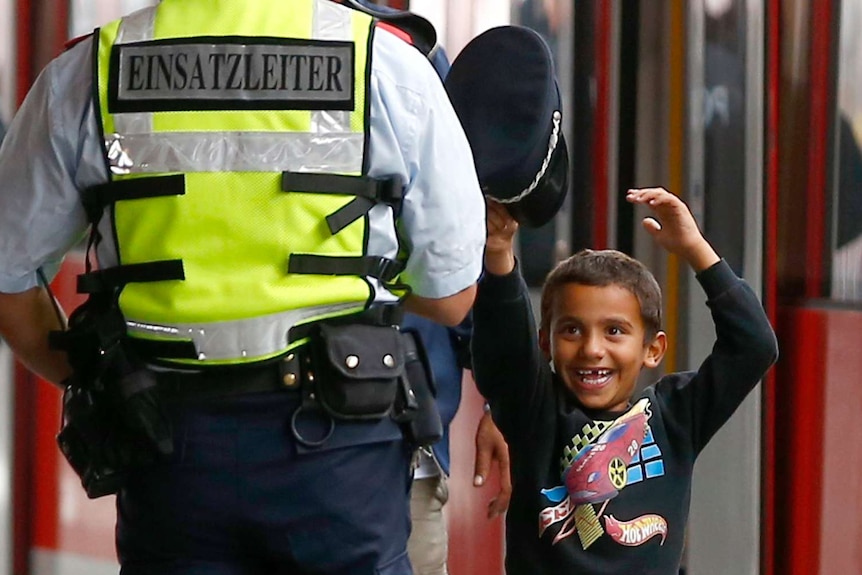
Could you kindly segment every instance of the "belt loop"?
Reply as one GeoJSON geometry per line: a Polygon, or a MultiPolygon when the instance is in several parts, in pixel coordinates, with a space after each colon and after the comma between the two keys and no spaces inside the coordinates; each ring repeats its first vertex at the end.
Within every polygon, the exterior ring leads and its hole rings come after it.
{"type": "Polygon", "coordinates": [[[307,354],[302,354],[297,350],[291,350],[280,360],[278,373],[281,382],[284,387],[288,389],[297,389],[302,382],[301,360],[300,358],[307,354]]]}
{"type": "Polygon", "coordinates": [[[317,351],[315,344],[319,334],[319,330],[315,330],[310,342],[306,344],[305,351],[302,355],[301,361],[302,381],[302,387],[301,391],[302,399],[302,405],[307,408],[322,409],[315,394],[316,384],[314,379],[318,376],[315,372],[315,360],[314,355],[317,351]]]}

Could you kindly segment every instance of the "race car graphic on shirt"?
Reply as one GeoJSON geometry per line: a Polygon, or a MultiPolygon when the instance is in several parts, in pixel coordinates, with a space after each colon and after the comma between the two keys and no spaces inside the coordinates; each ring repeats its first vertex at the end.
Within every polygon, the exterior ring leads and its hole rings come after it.
{"type": "Polygon", "coordinates": [[[611,422],[596,422],[584,427],[583,434],[573,437],[572,444],[577,449],[566,448],[561,461],[563,485],[541,491],[553,505],[542,510],[539,519],[539,537],[543,535],[548,528],[558,523],[563,522],[553,540],[553,545],[577,532],[585,550],[606,532],[615,540],[622,545],[639,545],[660,534],[663,542],[667,531],[666,521],[658,515],[650,515],[623,522],[611,516],[602,516],[609,501],[618,495],[625,486],[665,474],[660,451],[651,434],[648,421],[651,416],[649,399],[643,398],[623,415],[611,422]],[[598,514],[593,505],[602,504],[598,514]],[[601,525],[600,518],[605,520],[605,529],[601,525]]]}

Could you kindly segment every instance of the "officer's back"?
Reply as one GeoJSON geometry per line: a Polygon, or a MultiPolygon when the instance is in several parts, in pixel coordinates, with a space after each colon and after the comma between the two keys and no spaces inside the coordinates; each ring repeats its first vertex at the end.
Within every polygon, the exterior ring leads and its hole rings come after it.
{"type": "Polygon", "coordinates": [[[401,436],[412,395],[402,376],[406,354],[395,326],[402,307],[448,325],[457,324],[471,306],[484,238],[483,207],[468,144],[436,74],[423,55],[361,13],[325,0],[233,1],[167,0],[101,28],[48,64],[13,122],[0,161],[0,332],[32,369],[55,383],[65,382],[70,407],[96,397],[95,426],[67,424],[74,464],[90,488],[108,475],[104,462],[134,470],[118,476],[118,550],[124,573],[268,572],[410,573],[406,553],[410,444],[401,436]],[[69,357],[47,347],[47,331],[59,328],[38,276],[49,278],[89,224],[92,228],[87,259],[94,265],[78,281],[89,303],[73,317],[71,330],[53,340],[69,357]]]}

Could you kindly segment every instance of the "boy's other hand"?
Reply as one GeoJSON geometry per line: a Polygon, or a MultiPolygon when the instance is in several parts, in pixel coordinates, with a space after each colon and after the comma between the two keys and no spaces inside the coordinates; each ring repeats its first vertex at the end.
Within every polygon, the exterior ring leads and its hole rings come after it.
{"type": "Polygon", "coordinates": [[[513,238],[518,229],[518,223],[510,214],[504,205],[486,197],[487,235],[484,260],[486,270],[495,275],[506,275],[514,269],[514,261],[513,238]]]}
{"type": "Polygon", "coordinates": [[[504,513],[508,507],[512,490],[508,447],[502,434],[494,423],[490,413],[485,412],[477,428],[475,439],[476,451],[474,464],[475,474],[473,483],[476,488],[484,486],[489,475],[492,462],[496,463],[497,472],[499,476],[499,493],[488,503],[487,517],[491,519],[504,513]]]}
{"type": "Polygon", "coordinates": [[[706,269],[719,261],[719,257],[701,233],[693,216],[687,205],[677,196],[662,188],[629,189],[625,199],[631,203],[645,205],[653,211],[654,216],[644,218],[642,223],[647,232],[665,249],[685,259],[696,272],[706,269]]]}

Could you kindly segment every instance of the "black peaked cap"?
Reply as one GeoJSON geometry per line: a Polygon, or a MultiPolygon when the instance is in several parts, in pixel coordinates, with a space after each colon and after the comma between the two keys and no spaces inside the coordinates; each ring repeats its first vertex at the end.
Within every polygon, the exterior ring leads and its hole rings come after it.
{"type": "Polygon", "coordinates": [[[562,131],[562,106],[550,50],[539,34],[529,28],[517,26],[501,26],[486,31],[469,42],[453,62],[445,81],[446,88],[472,149],[480,184],[485,194],[506,204],[513,217],[526,227],[539,227],[551,219],[561,207],[567,190],[568,154],[562,131]]]}

